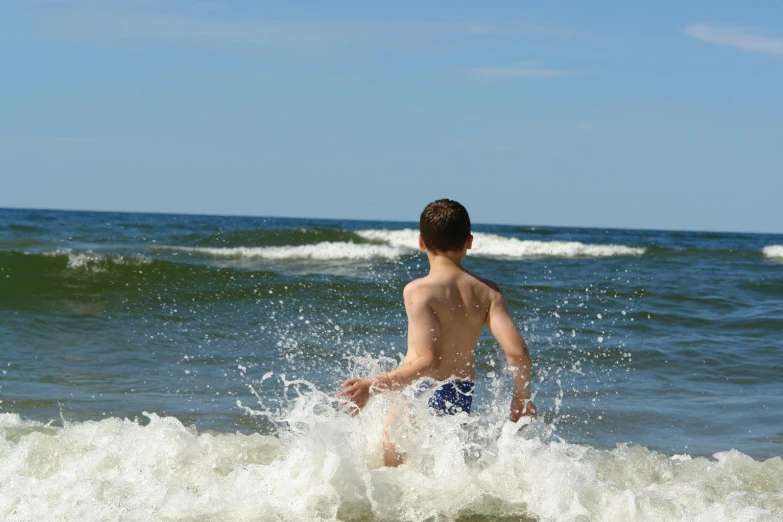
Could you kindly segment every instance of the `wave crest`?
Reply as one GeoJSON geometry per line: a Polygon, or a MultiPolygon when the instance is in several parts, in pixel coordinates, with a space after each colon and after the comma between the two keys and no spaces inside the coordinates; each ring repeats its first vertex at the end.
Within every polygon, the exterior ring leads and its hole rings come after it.
{"type": "MultiPolygon", "coordinates": [[[[586,244],[578,242],[523,240],[493,234],[474,232],[474,242],[473,247],[468,253],[476,256],[515,259],[522,259],[534,257],[563,257],[567,258],[582,257],[636,256],[644,254],[645,248],[620,245],[604,244],[586,244]]],[[[371,229],[357,231],[357,235],[369,240],[382,242],[398,248],[417,249],[418,231],[413,229],[393,230],[371,229]]]]}
{"type": "Polygon", "coordinates": [[[81,269],[93,272],[104,272],[109,267],[113,265],[125,265],[134,266],[148,264],[153,260],[139,256],[124,256],[117,254],[100,253],[89,250],[85,251],[74,251],[71,249],[59,249],[57,250],[39,253],[35,252],[24,252],[24,255],[29,256],[41,255],[48,258],[62,259],[66,259],[66,268],[71,269],[81,269]]]}
{"type": "Polygon", "coordinates": [[[762,252],[764,256],[770,259],[783,261],[783,245],[771,245],[763,248],[762,252]]]}
{"type": "Polygon", "coordinates": [[[231,247],[223,248],[201,247],[189,247],[177,246],[168,248],[175,250],[225,258],[254,258],[270,260],[281,260],[298,259],[322,261],[337,260],[360,260],[382,259],[395,260],[405,253],[405,249],[393,246],[372,244],[359,244],[351,242],[320,242],[322,243],[290,246],[248,247],[231,247]]]}
{"type": "MultiPolygon", "coordinates": [[[[370,243],[357,243],[353,241],[326,241],[312,244],[248,247],[244,246],[230,247],[178,246],[162,247],[168,249],[216,257],[240,259],[295,260],[334,261],[338,260],[361,261],[376,259],[396,260],[405,255],[415,254],[418,250],[418,231],[413,229],[390,230],[386,229],[357,230],[354,235],[360,240],[366,240],[370,243]]],[[[588,244],[576,242],[524,240],[487,233],[474,233],[474,247],[468,252],[472,256],[512,259],[521,259],[541,257],[561,257],[565,258],[586,257],[635,256],[644,254],[645,248],[606,244],[588,244]]]]}

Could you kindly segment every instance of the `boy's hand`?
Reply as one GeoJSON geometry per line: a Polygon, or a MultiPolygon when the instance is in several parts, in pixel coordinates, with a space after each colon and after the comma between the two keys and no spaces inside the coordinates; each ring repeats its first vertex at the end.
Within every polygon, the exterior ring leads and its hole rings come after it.
{"type": "MultiPolygon", "coordinates": [[[[352,378],[345,381],[340,386],[344,389],[335,396],[338,398],[344,398],[358,408],[350,413],[355,416],[367,403],[371,394],[370,389],[373,383],[372,379],[366,379],[352,378]]],[[[345,406],[346,402],[340,402],[337,406],[341,409],[345,406]]]]}
{"type": "Polygon", "coordinates": [[[515,423],[524,416],[530,417],[532,419],[537,418],[537,409],[531,399],[520,399],[515,396],[512,400],[511,407],[510,420],[515,423]]]}

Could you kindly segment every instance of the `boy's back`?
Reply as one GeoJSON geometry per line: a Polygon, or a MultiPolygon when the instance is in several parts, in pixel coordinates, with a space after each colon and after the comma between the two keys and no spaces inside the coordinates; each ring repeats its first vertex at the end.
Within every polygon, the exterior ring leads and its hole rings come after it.
{"type": "Polygon", "coordinates": [[[497,303],[500,296],[496,286],[471,274],[456,266],[433,266],[430,274],[407,284],[403,294],[409,320],[408,333],[408,350],[406,360],[419,354],[423,343],[429,343],[434,349],[435,362],[429,376],[441,381],[452,377],[468,380],[475,380],[475,347],[483,327],[486,323],[493,303],[497,303]]]}

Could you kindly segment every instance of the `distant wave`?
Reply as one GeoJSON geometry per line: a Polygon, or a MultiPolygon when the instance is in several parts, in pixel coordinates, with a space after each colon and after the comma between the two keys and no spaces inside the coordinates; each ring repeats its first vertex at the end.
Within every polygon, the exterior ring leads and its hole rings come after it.
{"type": "MultiPolygon", "coordinates": [[[[359,243],[339,241],[287,246],[231,247],[195,247],[179,246],[165,247],[174,250],[226,258],[279,260],[298,259],[325,261],[332,260],[360,260],[383,259],[394,260],[404,255],[416,252],[418,231],[412,229],[396,230],[381,230],[358,230],[355,235],[374,243],[359,243]]],[[[601,257],[631,255],[642,255],[646,249],[617,245],[597,245],[574,242],[521,240],[492,234],[476,233],[471,255],[497,258],[520,259],[535,257],[601,257]]]]}
{"type": "MultiPolygon", "coordinates": [[[[108,264],[119,265],[138,265],[150,263],[150,259],[137,256],[126,257],[118,254],[109,254],[97,253],[92,251],[74,252],[69,249],[44,252],[42,256],[56,258],[62,257],[67,258],[66,267],[70,269],[84,269],[94,271],[103,271],[108,264]]],[[[36,255],[33,253],[25,253],[28,255],[36,255]]]]}
{"type": "Polygon", "coordinates": [[[783,245],[772,245],[763,248],[762,252],[765,257],[775,260],[779,260],[783,261],[783,245]]]}
{"type": "Polygon", "coordinates": [[[367,244],[359,244],[351,242],[321,242],[321,243],[291,246],[245,247],[216,248],[208,247],[188,247],[176,246],[167,248],[185,252],[190,252],[219,257],[232,258],[255,258],[271,260],[306,259],[323,261],[332,260],[359,260],[382,259],[394,260],[404,254],[406,249],[387,245],[367,244]]]}
{"type": "MultiPolygon", "coordinates": [[[[533,257],[564,257],[569,258],[580,257],[638,256],[644,254],[645,248],[606,244],[586,244],[578,242],[523,240],[515,238],[483,233],[474,233],[474,245],[468,254],[479,256],[501,258],[521,259],[533,257]]],[[[362,230],[355,232],[361,237],[369,240],[383,242],[397,248],[415,249],[417,245],[418,231],[413,229],[393,230],[384,230],[362,230]]]]}

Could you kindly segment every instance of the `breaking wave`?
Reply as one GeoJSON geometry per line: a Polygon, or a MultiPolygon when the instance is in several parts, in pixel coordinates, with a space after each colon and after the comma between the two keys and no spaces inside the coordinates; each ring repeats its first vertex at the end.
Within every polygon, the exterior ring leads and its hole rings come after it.
{"type": "Polygon", "coordinates": [[[24,420],[14,413],[0,413],[0,516],[4,520],[422,520],[633,521],[652,520],[733,521],[771,520],[783,517],[783,461],[778,457],[761,462],[733,449],[709,458],[661,454],[642,446],[622,446],[606,450],[549,439],[544,421],[538,420],[521,431],[499,415],[439,417],[424,412],[425,404],[414,404],[409,417],[415,426],[395,439],[408,453],[408,462],[400,468],[382,468],[380,452],[381,427],[394,393],[375,398],[356,419],[334,409],[328,396],[315,390],[300,396],[279,421],[283,427],[277,435],[199,432],[174,418],[145,413],[142,420],[108,418],[98,421],[74,422],[57,427],[24,420]]]}
{"type": "Polygon", "coordinates": [[[321,243],[291,246],[245,247],[214,248],[208,247],[187,247],[179,246],[169,247],[170,249],[218,257],[233,258],[254,258],[272,260],[300,259],[321,261],[334,260],[345,260],[396,259],[406,252],[404,248],[385,245],[369,244],[359,244],[351,242],[321,242],[321,243]]]}
{"type": "MultiPolygon", "coordinates": [[[[323,261],[338,260],[361,261],[376,259],[396,260],[405,255],[409,255],[417,252],[418,231],[413,229],[393,230],[370,230],[355,231],[359,239],[370,241],[369,243],[359,243],[351,241],[330,241],[308,244],[281,246],[198,247],[180,246],[160,247],[174,250],[223,258],[280,260],[308,260],[323,261]]],[[[470,255],[495,258],[518,259],[541,257],[562,257],[567,258],[586,257],[635,256],[644,254],[644,248],[615,245],[599,245],[576,242],[525,240],[485,233],[475,233],[474,246],[469,252],[470,255]]]]}
{"type": "MultiPolygon", "coordinates": [[[[636,256],[644,254],[645,248],[631,247],[620,245],[600,245],[577,242],[522,240],[516,238],[484,233],[474,233],[474,239],[473,248],[469,251],[469,255],[499,258],[521,259],[533,257],[587,257],[636,256]]],[[[419,232],[413,229],[394,230],[359,230],[356,234],[368,240],[379,241],[400,248],[416,249],[419,232]]]]}
{"type": "MultiPolygon", "coordinates": [[[[113,265],[141,265],[150,263],[153,260],[139,256],[133,256],[127,257],[117,254],[110,254],[98,253],[91,251],[75,252],[69,249],[52,251],[42,253],[43,257],[62,258],[67,259],[66,268],[73,269],[83,269],[95,272],[105,271],[108,266],[113,265]]],[[[28,253],[27,255],[36,255],[28,253]]]]}
{"type": "Polygon", "coordinates": [[[762,252],[764,256],[770,259],[783,261],[783,245],[773,245],[762,248],[762,252]]]}

